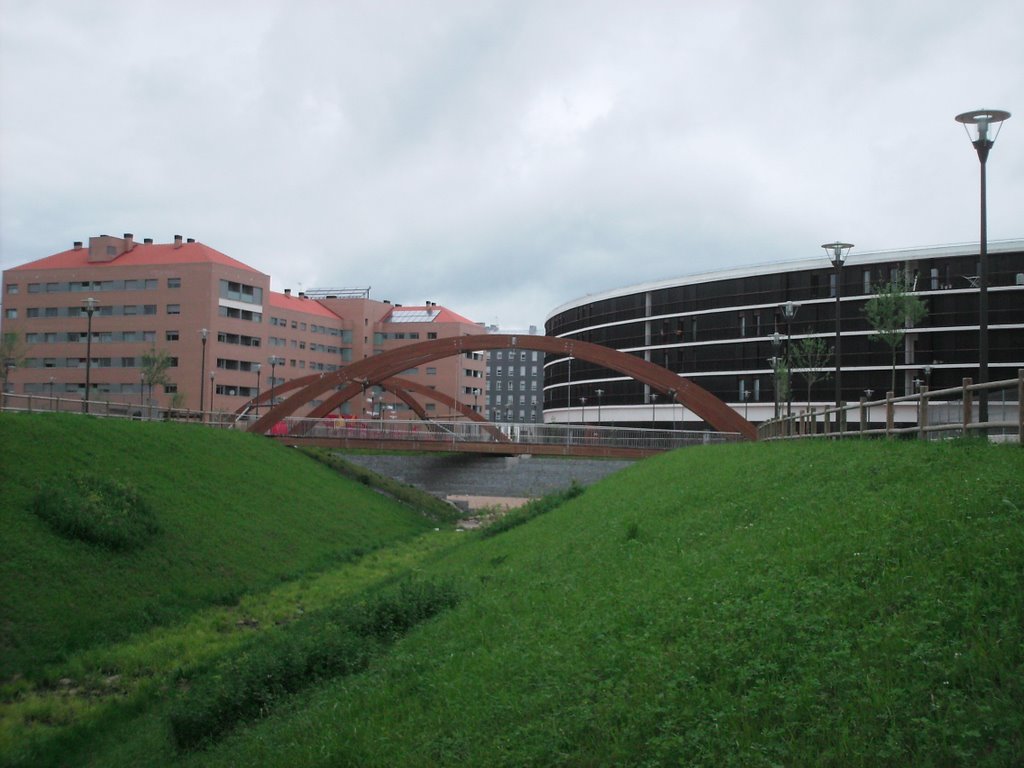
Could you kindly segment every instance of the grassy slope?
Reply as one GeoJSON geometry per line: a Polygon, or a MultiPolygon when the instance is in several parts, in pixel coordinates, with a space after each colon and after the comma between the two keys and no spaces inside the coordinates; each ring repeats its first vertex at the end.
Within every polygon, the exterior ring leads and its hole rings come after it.
{"type": "Polygon", "coordinates": [[[68,651],[117,639],[146,627],[176,621],[210,602],[233,602],[239,595],[260,590],[296,574],[316,570],[433,527],[433,523],[292,450],[243,433],[214,431],[186,425],[111,421],[65,415],[0,415],[0,606],[0,680],[15,673],[34,672],[68,651]],[[79,470],[107,473],[136,485],[154,508],[164,532],[138,552],[115,554],[85,543],[58,538],[27,509],[37,488],[79,470]]]}
{"type": "MultiPolygon", "coordinates": [[[[1024,763],[1024,450],[965,444],[821,443],[723,446],[679,452],[642,463],[599,484],[560,509],[498,537],[469,541],[432,569],[457,576],[468,593],[460,607],[413,633],[369,672],[301,695],[262,723],[241,730],[214,749],[177,759],[163,746],[164,760],[185,765],[664,765],[1009,766],[1024,763]]],[[[94,763],[130,764],[133,749],[122,741],[94,763]]],[[[163,736],[150,729],[147,749],[160,748],[163,736]]]]}

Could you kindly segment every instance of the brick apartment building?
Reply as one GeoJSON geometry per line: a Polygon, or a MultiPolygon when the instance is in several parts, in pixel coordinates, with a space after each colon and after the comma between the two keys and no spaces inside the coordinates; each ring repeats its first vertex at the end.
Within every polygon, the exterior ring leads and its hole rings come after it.
{"type": "MultiPolygon", "coordinates": [[[[419,340],[482,333],[483,327],[432,301],[413,308],[370,299],[368,290],[320,290],[297,294],[270,291],[270,277],[204,244],[176,235],[171,243],[137,242],[130,233],[120,237],[103,235],[75,243],[71,249],[6,270],[2,282],[2,331],[18,335],[18,361],[8,374],[7,392],[82,399],[86,391],[86,350],[91,345],[90,400],[132,403],[150,395],[142,389],[142,355],[153,350],[170,356],[169,385],[155,388],[151,405],[233,412],[261,389],[320,371],[335,371],[349,362],[419,340]],[[95,299],[90,345],[85,298],[95,299]]],[[[474,406],[485,386],[486,362],[482,354],[472,353],[404,372],[404,376],[474,406]]],[[[341,411],[356,416],[386,413],[390,419],[411,416],[411,411],[397,398],[373,388],[364,402],[349,401],[341,411]]],[[[448,408],[426,401],[426,412],[446,417],[448,408]]]]}

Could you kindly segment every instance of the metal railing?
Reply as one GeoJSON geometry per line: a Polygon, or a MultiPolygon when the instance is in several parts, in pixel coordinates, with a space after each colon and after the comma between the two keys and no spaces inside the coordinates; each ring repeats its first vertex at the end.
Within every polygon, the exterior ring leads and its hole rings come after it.
{"type": "Polygon", "coordinates": [[[975,434],[985,435],[992,441],[1020,442],[1024,430],[1024,368],[1013,378],[976,385],[970,378],[963,379],[962,386],[933,391],[924,386],[915,394],[896,397],[891,391],[881,400],[868,401],[865,397],[854,403],[844,403],[839,407],[832,406],[799,410],[792,415],[766,421],[758,426],[758,439],[767,440],[826,437],[914,436],[921,439],[938,439],[975,434]],[[979,419],[978,393],[988,393],[988,419],[983,422],[979,419]]]}
{"type": "Polygon", "coordinates": [[[491,423],[466,420],[435,420],[425,421],[390,419],[351,420],[347,419],[313,419],[290,417],[277,424],[267,433],[273,436],[303,438],[322,438],[348,440],[449,443],[457,447],[461,445],[487,443],[515,446],[554,446],[664,451],[686,446],[739,441],[743,438],[737,433],[609,427],[584,424],[491,423]]]}
{"type": "Polygon", "coordinates": [[[137,420],[174,421],[204,424],[228,429],[234,425],[236,418],[232,412],[189,410],[163,407],[153,402],[142,403],[138,401],[105,399],[88,401],[88,412],[83,398],[53,395],[0,393],[0,412],[46,413],[50,412],[89,415],[105,418],[121,418],[137,420]]]}

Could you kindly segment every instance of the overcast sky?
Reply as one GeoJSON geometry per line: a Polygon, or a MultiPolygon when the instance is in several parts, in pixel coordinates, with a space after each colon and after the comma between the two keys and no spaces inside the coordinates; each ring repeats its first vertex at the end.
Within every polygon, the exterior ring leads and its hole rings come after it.
{"type": "Polygon", "coordinates": [[[989,237],[1024,238],[1024,4],[1021,0],[673,1],[494,0],[316,1],[306,0],[0,0],[0,265],[3,269],[65,249],[91,235],[129,233],[167,243],[176,234],[192,237],[271,275],[273,288],[369,287],[373,297],[412,305],[430,299],[480,321],[514,330],[542,322],[556,306],[589,293],[697,272],[803,257],[825,258],[818,244],[840,238],[857,244],[855,252],[974,241],[978,238],[978,161],[955,114],[980,108],[1012,111],[988,161],[989,237]]]}

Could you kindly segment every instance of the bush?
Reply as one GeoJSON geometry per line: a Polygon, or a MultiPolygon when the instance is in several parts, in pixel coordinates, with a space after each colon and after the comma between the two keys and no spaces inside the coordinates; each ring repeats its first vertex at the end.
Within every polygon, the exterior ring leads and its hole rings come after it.
{"type": "Polygon", "coordinates": [[[32,511],[49,525],[54,532],[63,537],[102,546],[112,550],[126,551],[140,546],[160,531],[153,512],[136,488],[129,483],[85,474],[79,474],[61,482],[56,482],[37,493],[32,502],[32,511]]]}
{"type": "Polygon", "coordinates": [[[257,640],[245,651],[217,662],[212,668],[200,673],[184,695],[175,703],[170,716],[171,731],[176,745],[181,750],[197,748],[215,740],[240,722],[263,716],[281,699],[319,680],[353,674],[365,668],[374,654],[386,643],[396,640],[417,624],[458,603],[458,594],[451,583],[405,581],[395,589],[351,606],[344,606],[307,617],[257,640]]]}
{"type": "Polygon", "coordinates": [[[396,592],[381,595],[368,602],[357,605],[352,611],[348,623],[359,635],[386,641],[396,639],[416,625],[453,606],[458,602],[458,594],[453,585],[446,583],[404,581],[396,592]]]}

